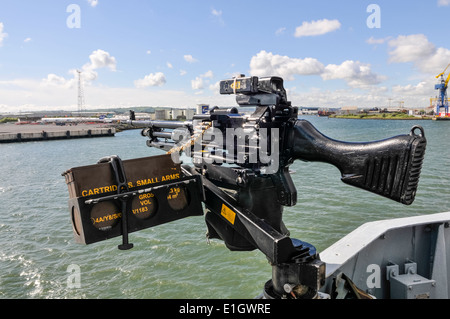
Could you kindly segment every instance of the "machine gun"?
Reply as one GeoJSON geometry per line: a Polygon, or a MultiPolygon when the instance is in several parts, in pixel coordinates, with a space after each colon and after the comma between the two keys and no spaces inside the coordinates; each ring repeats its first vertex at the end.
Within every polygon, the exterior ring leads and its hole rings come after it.
{"type": "MultiPolygon", "coordinates": [[[[272,266],[272,279],[267,282],[264,288],[264,297],[269,298],[280,298],[284,297],[307,298],[315,297],[324,281],[325,267],[313,245],[290,237],[282,219],[283,207],[297,205],[297,192],[288,168],[296,160],[326,162],[339,168],[344,183],[375,193],[406,205],[411,205],[415,197],[426,146],[426,141],[423,129],[418,126],[413,127],[409,133],[379,141],[364,143],[353,143],[334,140],[322,134],[308,121],[298,119],[298,109],[288,101],[282,78],[276,77],[259,78],[242,76],[220,82],[220,94],[235,94],[238,106],[255,109],[252,114],[241,114],[236,107],[226,109],[214,108],[207,113],[195,115],[192,121],[137,121],[132,111],[128,123],[136,127],[143,128],[142,135],[148,137],[147,145],[168,152],[174,162],[179,162],[179,155],[183,152],[192,159],[192,165],[183,164],[180,169],[184,178],[197,178],[197,183],[201,183],[201,200],[205,207],[205,217],[208,237],[223,240],[228,249],[235,251],[247,251],[258,249],[265,254],[272,266]]],[[[184,216],[195,215],[198,211],[184,216]]]]}

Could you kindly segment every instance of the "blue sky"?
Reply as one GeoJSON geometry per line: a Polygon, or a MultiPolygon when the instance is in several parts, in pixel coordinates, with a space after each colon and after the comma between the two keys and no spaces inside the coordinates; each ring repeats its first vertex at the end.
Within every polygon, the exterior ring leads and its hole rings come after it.
{"type": "Polygon", "coordinates": [[[199,103],[223,106],[235,104],[233,97],[219,96],[217,82],[239,73],[262,76],[278,75],[284,77],[289,99],[294,105],[338,107],[347,106],[395,106],[402,100],[407,108],[429,106],[429,98],[435,96],[435,78],[450,62],[450,45],[447,34],[450,0],[380,1],[347,0],[311,1],[245,1],[181,0],[177,1],[61,0],[0,0],[0,112],[10,112],[49,109],[77,110],[76,69],[82,70],[86,107],[130,107],[138,105],[192,107],[199,103]]]}

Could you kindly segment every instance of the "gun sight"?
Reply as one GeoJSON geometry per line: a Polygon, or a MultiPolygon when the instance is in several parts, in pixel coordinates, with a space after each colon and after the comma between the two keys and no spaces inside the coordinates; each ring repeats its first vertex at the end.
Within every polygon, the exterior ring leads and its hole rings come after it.
{"type": "Polygon", "coordinates": [[[235,94],[237,95],[236,100],[239,105],[244,106],[248,106],[255,105],[259,106],[270,105],[283,105],[288,104],[287,99],[286,92],[283,85],[283,79],[279,77],[269,77],[259,78],[254,76],[248,77],[241,75],[241,77],[236,77],[233,79],[220,81],[220,94],[226,95],[235,94]]]}

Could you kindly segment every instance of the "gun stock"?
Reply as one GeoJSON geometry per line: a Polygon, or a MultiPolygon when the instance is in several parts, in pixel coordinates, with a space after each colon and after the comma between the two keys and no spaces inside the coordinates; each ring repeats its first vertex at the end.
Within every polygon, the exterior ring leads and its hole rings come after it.
{"type": "Polygon", "coordinates": [[[417,126],[413,127],[409,135],[402,135],[379,141],[364,143],[353,143],[338,141],[327,137],[321,133],[310,123],[304,120],[298,120],[293,133],[293,158],[307,161],[316,161],[329,163],[337,167],[340,171],[342,176],[341,180],[345,183],[386,197],[406,205],[412,204],[415,197],[426,147],[426,141],[422,127],[417,126]],[[420,129],[420,134],[415,133],[420,129]]]}

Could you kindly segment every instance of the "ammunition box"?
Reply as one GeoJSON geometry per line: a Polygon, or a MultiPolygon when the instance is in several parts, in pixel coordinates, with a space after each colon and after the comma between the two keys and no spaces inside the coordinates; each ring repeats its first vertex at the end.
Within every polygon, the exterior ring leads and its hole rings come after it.
{"type": "Polygon", "coordinates": [[[204,199],[203,188],[200,176],[183,176],[180,165],[173,162],[170,155],[163,155],[122,161],[128,189],[123,196],[119,194],[114,172],[111,163],[103,163],[70,169],[63,173],[69,190],[69,210],[75,239],[77,243],[90,244],[122,235],[122,214],[127,213],[127,229],[129,233],[148,228],[172,221],[191,216],[200,216],[204,214],[201,203],[204,199]],[[126,207],[124,212],[122,207],[126,207]]]}

